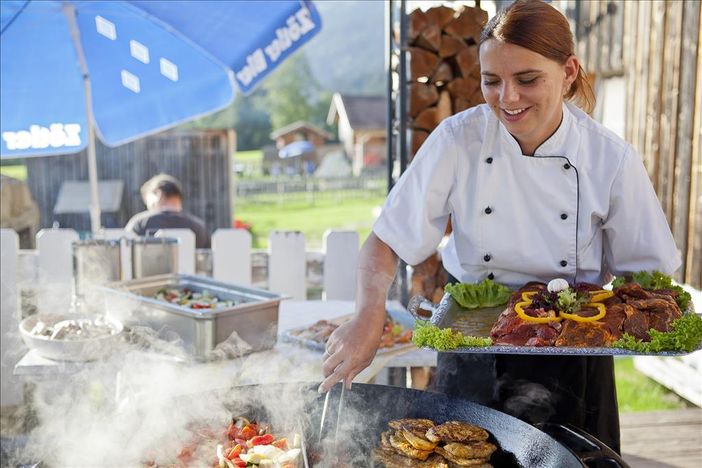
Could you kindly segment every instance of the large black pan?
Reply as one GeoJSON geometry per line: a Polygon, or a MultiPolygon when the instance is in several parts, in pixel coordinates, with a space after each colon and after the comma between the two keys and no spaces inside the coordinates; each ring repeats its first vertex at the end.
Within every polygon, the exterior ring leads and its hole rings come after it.
{"type": "MultiPolygon", "coordinates": [[[[615,453],[591,436],[574,429],[556,425],[545,425],[537,428],[506,414],[475,403],[441,394],[396,387],[362,384],[354,384],[352,389],[344,391],[343,400],[340,406],[341,386],[337,385],[331,391],[324,422],[324,431],[319,431],[325,395],[316,393],[317,384],[268,384],[237,387],[214,395],[206,394],[190,395],[191,398],[210,398],[214,401],[222,401],[234,416],[241,415],[272,423],[274,428],[302,429],[311,468],[373,467],[371,451],[379,445],[381,433],[386,430],[388,421],[400,418],[427,418],[439,423],[452,420],[460,420],[484,427],[490,434],[490,440],[499,447],[489,462],[496,468],[539,468],[628,467],[615,453]]],[[[45,466],[38,462],[22,466],[45,466]]],[[[185,399],[180,404],[188,404],[185,399]]]]}
{"type": "MultiPolygon", "coordinates": [[[[307,428],[305,432],[309,453],[315,467],[342,466],[372,467],[371,454],[373,448],[378,447],[381,432],[387,430],[387,422],[393,419],[411,417],[431,419],[438,423],[453,420],[465,421],[485,428],[491,435],[491,439],[500,449],[490,458],[494,467],[522,467],[526,468],[545,467],[563,468],[602,467],[628,467],[618,455],[591,436],[573,428],[556,425],[544,425],[537,428],[509,415],[475,403],[441,394],[396,387],[364,384],[354,384],[352,389],[344,392],[340,418],[336,419],[339,406],[340,384],[332,389],[321,440],[319,431],[324,395],[315,396],[305,414],[307,428]]],[[[253,397],[249,402],[256,399],[257,386],[235,388],[238,401],[249,390],[253,397]]],[[[302,398],[317,389],[311,386],[299,389],[302,398]]]]}

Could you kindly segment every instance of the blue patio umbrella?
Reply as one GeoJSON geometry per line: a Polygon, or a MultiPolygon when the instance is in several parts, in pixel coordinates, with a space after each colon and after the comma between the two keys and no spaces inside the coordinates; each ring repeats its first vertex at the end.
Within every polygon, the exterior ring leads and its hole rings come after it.
{"type": "Polygon", "coordinates": [[[243,1],[26,1],[1,0],[0,5],[0,110],[1,158],[43,156],[78,152],[87,147],[91,188],[91,226],[94,232],[101,227],[95,155],[95,133],[107,146],[116,146],[223,108],[230,104],[237,90],[248,94],[281,62],[320,30],[321,20],[311,0],[243,1]]]}
{"type": "Polygon", "coordinates": [[[278,156],[282,159],[291,158],[303,155],[303,154],[312,153],[316,151],[315,146],[311,142],[304,140],[300,140],[288,144],[279,150],[278,156]]]}

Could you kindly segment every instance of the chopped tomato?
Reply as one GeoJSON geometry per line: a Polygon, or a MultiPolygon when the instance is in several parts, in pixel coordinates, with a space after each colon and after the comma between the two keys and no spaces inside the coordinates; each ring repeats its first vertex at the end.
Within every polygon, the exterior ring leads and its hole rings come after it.
{"type": "Polygon", "coordinates": [[[282,438],[280,439],[275,441],[270,444],[282,450],[288,451],[288,445],[287,440],[286,438],[282,438]]]}
{"type": "Polygon", "coordinates": [[[230,423],[228,428],[227,431],[227,436],[229,440],[233,440],[237,438],[238,437],[240,433],[239,429],[235,424],[231,423],[230,423]]]}
{"type": "Polygon", "coordinates": [[[234,458],[230,460],[235,466],[243,468],[247,466],[247,463],[239,458],[237,457],[234,458]]]}
{"type": "Polygon", "coordinates": [[[227,455],[226,458],[230,460],[232,460],[239,457],[243,449],[242,445],[236,444],[227,455]]]}
{"type": "Polygon", "coordinates": [[[272,443],[275,440],[273,435],[271,434],[264,434],[264,435],[253,437],[250,442],[251,442],[251,446],[263,445],[267,445],[272,443]]]}
{"type": "Polygon", "coordinates": [[[239,437],[247,440],[257,436],[257,430],[255,426],[251,425],[245,425],[241,430],[239,434],[239,437]]]}

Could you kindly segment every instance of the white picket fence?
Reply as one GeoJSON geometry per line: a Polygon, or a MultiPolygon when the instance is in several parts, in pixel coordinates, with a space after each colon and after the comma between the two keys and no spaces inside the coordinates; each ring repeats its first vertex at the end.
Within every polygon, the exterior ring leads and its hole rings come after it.
{"type": "MultiPolygon", "coordinates": [[[[17,405],[21,400],[21,385],[13,373],[14,366],[21,356],[16,351],[23,349],[18,339],[17,329],[21,315],[20,294],[23,285],[31,285],[36,294],[36,304],[39,311],[68,311],[71,306],[73,290],[73,242],[79,239],[78,233],[71,229],[44,229],[37,234],[36,251],[19,250],[18,234],[8,229],[0,229],[1,249],[1,290],[2,307],[0,314],[1,337],[0,363],[2,374],[0,406],[17,405]]],[[[297,231],[274,231],[269,238],[267,286],[269,290],[300,300],[307,300],[307,255],[304,235],[297,231]]],[[[359,248],[359,237],[357,232],[328,230],[324,235],[322,255],[323,259],[323,300],[353,300],[355,292],[355,270],[359,248]]],[[[247,286],[252,286],[252,240],[249,231],[238,229],[219,229],[212,235],[212,278],[224,282],[247,286]]],[[[156,236],[178,238],[178,274],[196,274],[196,254],[194,234],[190,230],[172,229],[157,232],[156,236]]],[[[130,237],[122,229],[108,229],[102,235],[108,239],[130,237]]]]}
{"type": "MultiPolygon", "coordinates": [[[[0,315],[0,370],[2,374],[0,406],[15,405],[21,401],[21,386],[13,374],[14,365],[21,356],[16,350],[23,349],[16,333],[21,314],[20,303],[21,284],[31,284],[37,292],[36,303],[39,310],[70,310],[73,286],[72,243],[78,239],[77,231],[67,229],[47,229],[37,233],[37,250],[20,252],[17,234],[12,230],[0,229],[1,306],[0,315]]],[[[278,231],[271,234],[269,239],[267,287],[272,291],[302,300],[307,299],[307,258],[311,252],[306,252],[304,235],[296,231],[278,231]]],[[[319,254],[323,259],[322,298],[330,300],[353,300],[355,292],[355,271],[359,248],[359,238],[357,232],[329,230],[324,234],[323,249],[319,254]]],[[[219,229],[212,235],[212,277],[223,282],[252,286],[253,273],[251,236],[248,231],[236,229],[219,229]]],[[[635,362],[636,368],[698,406],[702,406],[702,352],[698,352],[678,358],[636,357],[635,362]]],[[[192,274],[196,272],[195,263],[196,254],[194,235],[190,230],[163,230],[156,235],[179,238],[179,273],[192,274]]],[[[108,239],[128,237],[122,229],[108,229],[102,234],[108,239]]],[[[702,308],[699,292],[695,292],[693,298],[698,313],[702,308]]]]}

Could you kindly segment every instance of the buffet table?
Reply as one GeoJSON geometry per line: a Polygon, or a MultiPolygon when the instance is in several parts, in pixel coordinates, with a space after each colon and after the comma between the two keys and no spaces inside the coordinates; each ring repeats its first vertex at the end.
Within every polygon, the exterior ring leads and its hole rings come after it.
{"type": "MultiPolygon", "coordinates": [[[[321,319],[329,320],[354,313],[354,301],[315,301],[283,300],[280,305],[278,325],[279,341],[272,350],[256,353],[242,358],[220,361],[200,363],[185,363],[165,354],[141,352],[143,360],[159,363],[184,364],[190,371],[207,373],[215,369],[220,372],[232,375],[239,375],[239,383],[258,383],[262,380],[279,381],[321,381],[321,352],[305,348],[296,344],[286,343],[280,337],[288,330],[312,324],[321,319]],[[264,367],[267,372],[259,372],[264,367]],[[250,373],[249,369],[258,369],[250,373]]],[[[18,376],[35,377],[40,379],[65,376],[103,365],[103,361],[89,362],[65,362],[53,361],[42,357],[32,350],[25,354],[14,367],[14,374],[18,376]]],[[[435,366],[437,353],[432,351],[410,347],[391,352],[378,354],[371,365],[354,380],[364,383],[371,381],[383,368],[429,367],[435,366]]],[[[398,302],[388,304],[394,308],[402,308],[398,302]]]]}

